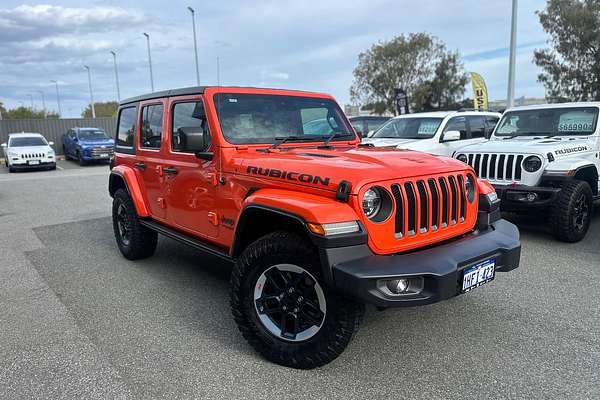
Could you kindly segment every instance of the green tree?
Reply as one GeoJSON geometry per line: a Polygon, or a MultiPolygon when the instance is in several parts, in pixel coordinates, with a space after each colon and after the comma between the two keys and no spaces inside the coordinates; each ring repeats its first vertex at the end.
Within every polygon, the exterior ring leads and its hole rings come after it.
{"type": "Polygon", "coordinates": [[[0,102],[0,119],[5,119],[6,117],[7,111],[2,102],[0,102]]]}
{"type": "MultiPolygon", "coordinates": [[[[94,105],[96,117],[111,117],[116,116],[117,111],[118,107],[118,103],[115,101],[111,101],[107,102],[95,102],[94,105]]],[[[83,118],[92,118],[92,113],[91,106],[89,103],[81,114],[83,118]]]]}
{"type": "Polygon", "coordinates": [[[539,19],[543,29],[551,36],[548,42],[550,48],[534,51],[534,63],[544,71],[538,75],[538,79],[546,88],[548,101],[583,101],[600,100],[600,0],[547,0],[546,9],[538,12],[539,19]]]}
{"type": "Polygon", "coordinates": [[[3,116],[4,119],[42,119],[45,117],[49,119],[57,119],[59,118],[58,114],[53,112],[49,113],[45,116],[43,111],[39,110],[34,110],[21,106],[16,108],[8,110],[3,116]]]}
{"type": "Polygon", "coordinates": [[[464,93],[468,79],[458,53],[447,50],[445,44],[438,39],[425,33],[414,33],[396,37],[389,41],[379,42],[359,55],[358,64],[354,71],[354,82],[350,90],[353,101],[362,104],[364,109],[371,110],[378,114],[388,112],[396,114],[395,97],[395,88],[403,88],[408,94],[412,111],[428,109],[444,109],[455,105],[464,93]]]}

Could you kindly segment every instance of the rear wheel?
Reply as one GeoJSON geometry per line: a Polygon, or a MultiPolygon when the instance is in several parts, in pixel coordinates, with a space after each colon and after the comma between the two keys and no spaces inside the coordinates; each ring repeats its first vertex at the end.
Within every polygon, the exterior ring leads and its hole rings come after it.
{"type": "Polygon", "coordinates": [[[117,244],[123,256],[130,260],[134,260],[146,258],[153,254],[157,245],[157,233],[141,225],[134,205],[127,191],[123,189],[119,189],[114,194],[112,214],[114,232],[117,244]]]}
{"type": "Polygon", "coordinates": [[[593,206],[593,197],[591,189],[587,182],[579,181],[573,181],[564,185],[560,193],[554,206],[553,219],[553,225],[555,236],[560,240],[566,242],[578,242],[584,238],[589,228],[591,221],[593,206]]]}
{"type": "Polygon", "coordinates": [[[344,351],[358,328],[364,312],[364,306],[339,296],[327,288],[320,275],[320,261],[314,247],[305,239],[290,232],[276,232],[261,238],[248,247],[236,263],[231,277],[231,306],[233,315],[239,329],[252,347],[272,362],[294,368],[307,369],[319,367],[332,361],[344,351]]]}

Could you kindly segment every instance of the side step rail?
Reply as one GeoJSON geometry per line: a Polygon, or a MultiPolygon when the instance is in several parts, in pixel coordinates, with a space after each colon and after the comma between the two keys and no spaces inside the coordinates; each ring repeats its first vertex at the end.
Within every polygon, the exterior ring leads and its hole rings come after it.
{"type": "Polygon", "coordinates": [[[233,260],[226,251],[214,246],[207,244],[202,241],[170,228],[166,227],[158,222],[146,219],[140,219],[140,224],[163,235],[187,245],[220,258],[233,263],[233,260]]]}

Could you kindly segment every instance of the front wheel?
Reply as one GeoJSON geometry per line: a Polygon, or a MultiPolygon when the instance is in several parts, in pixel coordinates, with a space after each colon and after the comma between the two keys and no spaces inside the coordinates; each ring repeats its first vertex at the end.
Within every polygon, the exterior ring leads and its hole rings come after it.
{"type": "Polygon", "coordinates": [[[234,267],[231,280],[231,306],[233,315],[240,331],[252,347],[272,362],[293,368],[308,369],[319,367],[332,361],[344,351],[358,328],[364,312],[364,306],[339,296],[328,289],[321,279],[319,258],[312,244],[300,236],[287,232],[275,232],[259,239],[246,249],[234,267]]]}
{"type": "Polygon", "coordinates": [[[591,221],[593,206],[593,197],[591,189],[588,183],[581,181],[573,181],[564,185],[554,206],[553,221],[554,232],[556,237],[560,240],[566,242],[578,242],[584,238],[589,228],[591,221]]]}
{"type": "Polygon", "coordinates": [[[127,191],[123,189],[118,189],[114,195],[112,211],[113,227],[116,241],[119,248],[124,257],[131,260],[135,260],[150,257],[154,252],[157,245],[157,233],[140,224],[139,218],[132,200],[127,191]]]}

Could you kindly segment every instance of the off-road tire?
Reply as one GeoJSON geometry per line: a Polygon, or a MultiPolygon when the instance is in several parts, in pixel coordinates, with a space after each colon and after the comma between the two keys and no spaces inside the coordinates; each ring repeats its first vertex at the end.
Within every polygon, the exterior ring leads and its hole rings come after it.
{"type": "Polygon", "coordinates": [[[553,230],[555,235],[559,240],[572,243],[580,241],[585,237],[590,225],[593,212],[593,197],[591,189],[588,183],[583,181],[573,181],[565,184],[559,194],[553,206],[553,230]],[[583,195],[587,204],[587,217],[582,227],[578,228],[575,223],[577,204],[583,195]]]}
{"type": "Polygon", "coordinates": [[[136,260],[146,258],[152,256],[155,251],[157,244],[158,234],[154,231],[140,224],[136,210],[132,200],[128,193],[125,189],[118,189],[114,194],[112,211],[113,227],[116,241],[119,248],[124,257],[130,260],[136,260]],[[127,229],[128,233],[127,240],[124,240],[123,236],[119,227],[119,207],[123,207],[122,211],[124,218],[123,222],[127,224],[127,229]]]}
{"type": "Polygon", "coordinates": [[[361,322],[364,311],[364,305],[342,297],[327,288],[321,276],[319,258],[315,248],[307,239],[295,234],[283,231],[278,231],[262,237],[247,247],[235,264],[231,276],[231,310],[236,323],[243,336],[254,349],[272,362],[288,367],[300,369],[310,369],[322,366],[336,359],[350,343],[361,322]],[[307,340],[296,342],[286,341],[268,331],[260,320],[254,304],[254,290],[258,277],[268,268],[281,264],[290,264],[299,266],[310,273],[322,287],[326,300],[326,313],[319,331],[307,340]]]}

